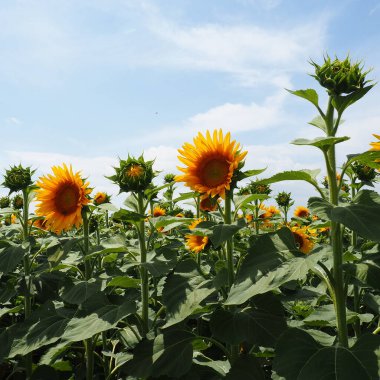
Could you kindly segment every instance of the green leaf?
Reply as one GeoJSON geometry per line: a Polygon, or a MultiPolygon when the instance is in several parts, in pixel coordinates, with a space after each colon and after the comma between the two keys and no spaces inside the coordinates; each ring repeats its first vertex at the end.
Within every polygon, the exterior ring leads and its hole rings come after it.
{"type": "Polygon", "coordinates": [[[368,190],[362,190],[353,198],[352,203],[343,208],[342,206],[334,207],[331,211],[331,220],[342,224],[352,230],[356,232],[363,237],[380,243],[380,196],[376,192],[368,190]]]}
{"type": "Polygon", "coordinates": [[[139,288],[141,281],[140,279],[136,279],[128,276],[115,276],[117,277],[113,277],[107,284],[107,287],[132,288],[139,288]]]}
{"type": "Polygon", "coordinates": [[[318,116],[313,119],[313,120],[309,122],[309,124],[314,126],[318,128],[327,133],[327,127],[325,121],[321,116],[318,116]]]}
{"type": "Polygon", "coordinates": [[[269,196],[265,194],[247,194],[249,195],[234,196],[234,200],[235,208],[236,210],[242,208],[247,204],[257,200],[263,201],[269,198],[269,196]]]}
{"type": "Polygon", "coordinates": [[[126,364],[128,369],[128,374],[140,378],[150,378],[154,373],[154,377],[159,377],[165,375],[169,377],[178,378],[184,375],[191,369],[193,353],[192,341],[195,337],[189,332],[181,330],[172,330],[170,331],[165,331],[157,336],[153,340],[144,339],[135,347],[134,352],[133,359],[126,364]]]}
{"type": "Polygon", "coordinates": [[[151,273],[153,277],[159,277],[167,274],[173,269],[177,262],[178,249],[183,247],[183,243],[177,240],[156,249],[147,253],[147,258],[146,262],[142,265],[151,273]]]}
{"type": "Polygon", "coordinates": [[[330,202],[324,199],[317,197],[310,197],[308,201],[308,207],[312,212],[312,213],[316,215],[320,218],[326,220],[330,220],[331,218],[331,212],[334,207],[330,202]]]}
{"type": "Polygon", "coordinates": [[[352,154],[347,156],[348,160],[344,168],[345,169],[354,162],[359,162],[370,167],[378,169],[380,168],[380,162],[377,160],[380,160],[380,151],[366,151],[366,152],[359,154],[352,154]]]}
{"type": "Polygon", "coordinates": [[[257,169],[245,171],[238,174],[239,178],[238,179],[239,181],[244,179],[249,178],[253,176],[256,176],[264,172],[267,168],[262,168],[264,169],[257,169]]]}
{"type": "Polygon", "coordinates": [[[318,103],[318,96],[317,92],[313,89],[299,90],[294,91],[290,90],[287,89],[288,92],[292,94],[300,97],[305,99],[309,101],[318,108],[319,108],[318,103]]]}
{"type": "Polygon", "coordinates": [[[164,216],[157,218],[153,218],[150,220],[156,229],[163,227],[165,228],[161,232],[166,232],[174,228],[184,224],[188,224],[192,219],[176,217],[168,216],[164,216]]]}
{"type": "Polygon", "coordinates": [[[317,253],[306,255],[296,256],[298,253],[292,232],[287,228],[283,228],[275,232],[263,235],[254,241],[243,261],[238,272],[225,304],[230,305],[238,305],[243,303],[255,295],[265,293],[275,289],[289,281],[294,280],[304,279],[311,268],[313,268],[316,262],[327,254],[322,248],[317,253]]]}
{"type": "MultiPolygon", "coordinates": [[[[306,317],[303,321],[304,324],[312,326],[325,326],[336,327],[336,316],[335,309],[333,304],[328,305],[324,305],[320,306],[313,311],[310,315],[306,317]]],[[[347,309],[346,310],[346,316],[347,324],[351,324],[358,318],[358,314],[347,309]]]]}
{"type": "Polygon", "coordinates": [[[89,298],[94,294],[100,291],[102,286],[102,282],[94,279],[90,279],[89,281],[78,281],[65,286],[62,291],[61,296],[64,301],[68,303],[78,305],[82,303],[89,298]]]}
{"type": "Polygon", "coordinates": [[[332,104],[339,114],[342,114],[344,110],[353,104],[364,96],[374,85],[370,85],[368,86],[363,88],[355,91],[345,96],[341,95],[335,96],[334,97],[332,101],[332,104]]]}
{"type": "Polygon", "coordinates": [[[320,171],[319,169],[315,170],[310,170],[304,169],[297,171],[286,171],[276,174],[269,178],[258,181],[258,183],[268,184],[291,180],[302,180],[308,182],[314,186],[318,186],[316,178],[320,171]]]}
{"type": "Polygon", "coordinates": [[[295,145],[305,145],[314,146],[322,150],[322,151],[326,151],[332,146],[341,142],[342,142],[346,141],[350,139],[347,135],[343,137],[318,137],[311,140],[300,138],[292,141],[291,143],[295,145]]]}
{"type": "Polygon", "coordinates": [[[210,325],[213,335],[220,340],[228,344],[238,344],[244,342],[266,347],[274,347],[276,341],[280,335],[286,330],[287,326],[283,313],[279,315],[262,308],[247,307],[233,311],[223,309],[219,309],[214,312],[211,318],[210,325]]]}
{"type": "Polygon", "coordinates": [[[0,273],[6,274],[13,271],[22,260],[27,251],[20,245],[15,245],[13,244],[0,249],[0,273]]]}
{"type": "Polygon", "coordinates": [[[167,324],[163,327],[168,327],[182,321],[189,316],[196,310],[201,307],[202,301],[215,291],[212,280],[205,279],[200,273],[196,263],[191,259],[186,259],[178,264],[174,272],[167,277],[163,290],[163,303],[166,307],[167,319],[167,324]]]}
{"type": "Polygon", "coordinates": [[[237,360],[233,364],[229,372],[225,378],[225,380],[265,380],[266,378],[257,360],[254,356],[249,355],[238,356],[237,360]]]}
{"type": "Polygon", "coordinates": [[[125,222],[129,222],[133,223],[134,222],[138,222],[145,219],[145,216],[135,212],[124,209],[120,209],[120,210],[114,213],[112,217],[116,220],[125,222]]]}
{"type": "Polygon", "coordinates": [[[276,356],[273,363],[273,367],[277,374],[284,377],[287,380],[301,380],[305,379],[312,380],[373,380],[378,379],[380,374],[379,367],[380,337],[375,335],[368,334],[361,337],[350,350],[340,346],[325,347],[316,342],[308,333],[299,329],[289,329],[280,338],[276,347],[276,356]]]}
{"type": "Polygon", "coordinates": [[[117,212],[118,210],[118,208],[114,205],[111,203],[104,203],[99,205],[98,204],[97,208],[104,211],[117,212]]]}
{"type": "Polygon", "coordinates": [[[365,286],[369,286],[377,290],[380,290],[380,268],[379,264],[371,260],[365,258],[363,261],[356,263],[348,263],[344,265],[345,272],[349,273],[352,277],[359,281],[360,285],[365,286]]]}
{"type": "Polygon", "coordinates": [[[214,247],[215,248],[216,248],[220,247],[223,243],[229,239],[238,231],[242,228],[243,228],[243,225],[231,224],[232,225],[226,224],[219,224],[213,227],[212,228],[212,234],[208,236],[210,240],[214,247]]]}

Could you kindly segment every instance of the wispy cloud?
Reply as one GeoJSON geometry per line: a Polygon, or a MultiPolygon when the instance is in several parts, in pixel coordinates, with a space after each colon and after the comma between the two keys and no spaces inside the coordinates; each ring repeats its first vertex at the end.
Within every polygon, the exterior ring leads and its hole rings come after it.
{"type": "Polygon", "coordinates": [[[23,123],[17,118],[13,116],[9,117],[5,119],[6,124],[11,125],[19,125],[23,123]]]}

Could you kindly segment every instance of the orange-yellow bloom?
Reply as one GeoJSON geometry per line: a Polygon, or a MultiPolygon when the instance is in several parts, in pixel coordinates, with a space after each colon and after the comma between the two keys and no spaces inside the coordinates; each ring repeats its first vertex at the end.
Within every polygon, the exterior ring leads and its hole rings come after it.
{"type": "Polygon", "coordinates": [[[166,213],[165,209],[161,208],[160,206],[156,206],[155,208],[154,206],[153,213],[153,217],[157,217],[166,215],[166,213]]]}
{"type": "Polygon", "coordinates": [[[213,211],[217,210],[218,206],[218,202],[220,202],[220,199],[215,198],[211,197],[206,194],[202,196],[200,202],[200,210],[205,211],[213,211]]]}
{"type": "Polygon", "coordinates": [[[94,200],[93,200],[95,205],[99,205],[104,203],[108,203],[110,198],[105,192],[99,192],[94,196],[94,200]]]}
{"type": "Polygon", "coordinates": [[[46,224],[46,228],[59,234],[64,231],[70,230],[75,225],[78,229],[82,222],[82,214],[81,216],[82,207],[89,203],[88,195],[93,190],[88,188],[89,182],[85,183],[81,177],[79,172],[74,173],[71,166],[68,168],[64,163],[63,166],[52,166],[53,174],[49,174],[40,178],[36,185],[40,188],[36,192],[36,199],[38,203],[36,210],[36,215],[45,217],[46,224]]]}
{"type": "Polygon", "coordinates": [[[314,245],[314,243],[311,239],[308,233],[308,231],[306,227],[299,227],[295,226],[291,228],[296,244],[297,247],[302,253],[307,254],[311,251],[314,245]]]}
{"type": "MultiPolygon", "coordinates": [[[[208,244],[209,240],[207,236],[204,236],[192,234],[188,234],[185,236],[186,240],[186,244],[189,250],[194,251],[192,252],[198,253],[202,251],[206,246],[208,244]]],[[[202,222],[204,220],[201,218],[194,221],[194,222],[189,225],[189,229],[192,230],[196,228],[198,224],[202,222]]]]}
{"type": "Polygon", "coordinates": [[[234,172],[242,162],[248,152],[240,152],[240,145],[235,140],[231,142],[229,132],[224,137],[221,128],[219,131],[214,130],[212,137],[208,130],[205,137],[200,131],[197,136],[193,139],[194,145],[189,143],[185,143],[182,148],[177,151],[180,153],[179,160],[187,166],[184,168],[177,168],[185,174],[175,177],[177,182],[183,182],[194,191],[201,193],[207,194],[212,197],[219,196],[224,198],[226,190],[230,190],[231,183],[234,172]]]}
{"type": "MultiPolygon", "coordinates": [[[[377,142],[372,142],[369,144],[373,147],[369,150],[374,151],[379,151],[380,149],[380,141],[375,141],[377,142]]],[[[380,140],[380,135],[374,134],[372,135],[379,140],[380,140]]]]}
{"type": "Polygon", "coordinates": [[[294,216],[301,218],[305,218],[309,217],[310,213],[309,209],[303,206],[299,206],[295,209],[294,214],[294,216]]]}

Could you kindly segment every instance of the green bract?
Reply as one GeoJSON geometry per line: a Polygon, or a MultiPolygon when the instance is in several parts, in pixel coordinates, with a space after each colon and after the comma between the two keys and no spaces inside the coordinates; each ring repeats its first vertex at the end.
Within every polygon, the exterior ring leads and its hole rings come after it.
{"type": "Polygon", "coordinates": [[[288,207],[291,201],[291,193],[288,193],[284,191],[285,192],[280,192],[275,199],[277,203],[280,207],[288,207]]]}
{"type": "Polygon", "coordinates": [[[13,208],[19,210],[23,208],[23,197],[21,195],[17,194],[17,196],[16,194],[12,200],[12,204],[13,208]]]}
{"type": "Polygon", "coordinates": [[[128,156],[127,160],[119,160],[120,167],[114,167],[116,174],[106,178],[108,178],[121,187],[120,188],[120,192],[127,192],[134,191],[138,192],[146,190],[150,185],[155,175],[152,168],[154,161],[145,161],[142,155],[136,159],[136,158],[128,156]]]}
{"type": "Polygon", "coordinates": [[[10,194],[13,192],[21,191],[25,189],[29,186],[33,184],[32,178],[31,178],[35,171],[28,167],[24,168],[20,165],[16,166],[11,166],[9,170],[6,170],[4,177],[4,181],[2,185],[10,190],[10,194]]]}
{"type": "Polygon", "coordinates": [[[2,208],[6,208],[10,206],[10,198],[7,196],[5,196],[0,198],[0,206],[1,210],[2,208]]]}
{"type": "Polygon", "coordinates": [[[311,63],[315,68],[315,75],[311,75],[324,87],[325,87],[330,95],[335,95],[348,94],[363,88],[368,81],[366,81],[366,76],[370,70],[364,72],[360,62],[352,63],[348,56],[342,61],[337,58],[332,61],[330,57],[328,56],[324,58],[324,62],[321,66],[312,61],[311,63]]]}

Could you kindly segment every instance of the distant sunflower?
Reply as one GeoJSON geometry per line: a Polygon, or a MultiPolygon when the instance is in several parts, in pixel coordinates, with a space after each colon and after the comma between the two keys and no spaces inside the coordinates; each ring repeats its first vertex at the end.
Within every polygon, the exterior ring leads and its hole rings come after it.
{"type": "Polygon", "coordinates": [[[59,234],[63,231],[69,230],[75,225],[78,229],[82,222],[82,214],[81,216],[82,207],[89,203],[87,196],[92,190],[88,188],[89,184],[84,182],[79,172],[74,173],[70,164],[69,169],[64,163],[63,166],[52,166],[53,174],[41,177],[37,183],[39,188],[36,192],[36,199],[38,203],[36,210],[36,215],[45,217],[46,228],[59,234]]]}
{"type": "Polygon", "coordinates": [[[95,205],[100,205],[104,203],[109,203],[110,199],[110,197],[107,193],[103,192],[98,192],[94,197],[93,201],[95,205]]]}
{"type": "MultiPolygon", "coordinates": [[[[193,251],[193,252],[197,253],[201,252],[205,248],[209,241],[208,237],[206,236],[197,235],[193,234],[188,234],[185,236],[186,240],[186,244],[189,250],[193,251]]],[[[202,219],[198,219],[189,225],[189,229],[192,230],[196,228],[198,224],[202,222],[204,220],[202,219]]]]}
{"type": "Polygon", "coordinates": [[[303,206],[299,206],[295,209],[294,214],[294,216],[301,218],[305,218],[309,217],[310,213],[309,209],[303,206]]]}
{"type": "Polygon", "coordinates": [[[235,140],[231,142],[229,132],[224,137],[221,128],[219,131],[214,130],[212,137],[208,130],[205,137],[200,131],[197,136],[193,139],[194,145],[189,143],[185,143],[182,148],[177,151],[182,155],[178,156],[179,160],[187,166],[184,168],[177,168],[185,174],[176,177],[176,182],[183,182],[193,190],[202,193],[207,194],[212,197],[219,196],[225,199],[225,192],[231,188],[231,183],[234,173],[242,164],[247,152],[240,152],[240,145],[235,140]]]}
{"type": "Polygon", "coordinates": [[[156,206],[155,208],[154,206],[153,213],[153,217],[157,217],[166,215],[166,213],[165,209],[160,207],[161,206],[156,206]]]}
{"type": "Polygon", "coordinates": [[[311,251],[314,245],[314,243],[311,239],[306,228],[304,227],[299,227],[295,226],[291,228],[296,244],[297,247],[302,253],[307,254],[311,251]]]}

